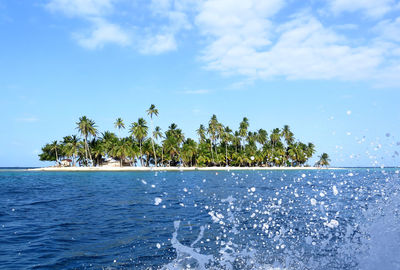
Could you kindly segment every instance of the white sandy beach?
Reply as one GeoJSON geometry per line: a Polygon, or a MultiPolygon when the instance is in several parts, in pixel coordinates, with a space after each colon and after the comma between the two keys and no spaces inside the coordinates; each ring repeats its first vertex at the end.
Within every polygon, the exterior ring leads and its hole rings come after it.
{"type": "Polygon", "coordinates": [[[103,166],[101,167],[47,167],[31,169],[28,169],[28,171],[52,171],[73,172],[112,171],[131,171],[135,172],[156,171],[226,171],[249,170],[318,170],[337,169],[341,168],[331,168],[309,167],[119,167],[103,166]]]}

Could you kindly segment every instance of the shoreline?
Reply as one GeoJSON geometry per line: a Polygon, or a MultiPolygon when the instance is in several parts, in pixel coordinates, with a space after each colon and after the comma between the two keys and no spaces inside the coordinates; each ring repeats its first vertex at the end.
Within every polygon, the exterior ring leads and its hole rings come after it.
{"type": "Polygon", "coordinates": [[[222,171],[259,170],[317,170],[333,170],[344,169],[342,168],[330,168],[308,167],[108,167],[105,166],[101,167],[48,167],[29,169],[25,169],[28,171],[32,171],[69,172],[98,172],[96,171],[105,172],[122,172],[126,171],[135,172],[141,172],[164,171],[222,171]]]}

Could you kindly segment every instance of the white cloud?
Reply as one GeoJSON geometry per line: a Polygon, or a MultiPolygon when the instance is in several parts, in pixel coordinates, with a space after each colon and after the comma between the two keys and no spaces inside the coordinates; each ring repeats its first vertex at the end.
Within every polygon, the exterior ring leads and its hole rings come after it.
{"type": "Polygon", "coordinates": [[[175,50],[176,50],[177,46],[175,38],[173,34],[167,34],[158,34],[155,36],[151,36],[141,42],[140,48],[140,52],[144,54],[160,54],[168,51],[175,50]]]}
{"type": "Polygon", "coordinates": [[[122,27],[121,24],[115,22],[115,6],[116,0],[49,0],[46,8],[53,12],[61,13],[70,17],[77,17],[91,23],[89,29],[80,30],[77,32],[73,33],[73,38],[83,47],[89,49],[98,49],[103,47],[107,44],[115,44],[123,46],[131,45],[136,48],[143,54],[160,54],[169,51],[176,50],[177,46],[176,36],[180,31],[189,29],[193,26],[189,21],[187,13],[190,13],[196,0],[153,0],[146,6],[150,9],[146,11],[145,6],[138,5],[136,8],[140,7],[144,10],[133,10],[133,12],[138,12],[150,11],[150,15],[154,17],[148,20],[148,25],[145,27],[140,27],[133,25],[130,28],[122,27]],[[160,28],[159,22],[154,25],[150,23],[154,18],[165,21],[160,28]]]}
{"type": "Polygon", "coordinates": [[[278,12],[283,5],[283,0],[262,1],[252,0],[245,1],[237,0],[207,0],[200,7],[201,11],[196,18],[196,22],[202,33],[217,38],[216,43],[227,46],[240,42],[247,46],[254,46],[258,47],[268,45],[270,42],[269,37],[271,22],[267,19],[278,12]]]}
{"type": "MultiPolygon", "coordinates": [[[[89,49],[97,49],[109,44],[116,44],[122,46],[131,46],[143,54],[158,54],[177,50],[186,30],[196,31],[200,38],[198,44],[203,47],[200,58],[207,69],[218,71],[224,74],[241,75],[240,80],[244,77],[244,85],[256,79],[267,79],[274,78],[319,80],[324,79],[355,80],[366,80],[375,81],[376,85],[388,85],[399,81],[400,59],[400,18],[392,19],[385,18],[392,10],[400,8],[399,0],[329,0],[322,11],[316,10],[307,3],[300,9],[290,6],[288,0],[271,0],[267,1],[249,0],[153,0],[129,6],[133,9],[124,12],[124,23],[130,27],[120,25],[118,16],[122,14],[116,6],[126,0],[51,0],[46,7],[51,11],[82,19],[92,26],[73,35],[79,45],[89,49]],[[366,16],[373,19],[368,21],[377,25],[370,31],[363,26],[359,16],[347,24],[340,23],[336,24],[329,19],[325,21],[327,12],[338,15],[347,12],[360,12],[361,17],[366,16]],[[125,21],[128,13],[144,15],[137,20],[125,21]]],[[[186,94],[203,94],[202,90],[186,91],[186,94]]],[[[243,83],[239,81],[237,88],[243,83]]]]}
{"type": "Polygon", "coordinates": [[[122,46],[126,46],[130,44],[130,36],[116,24],[112,24],[108,22],[101,19],[93,19],[93,26],[88,34],[78,33],[73,34],[73,36],[83,48],[92,49],[102,48],[105,44],[110,43],[114,43],[122,46]]]}
{"type": "Polygon", "coordinates": [[[150,10],[151,10],[153,14],[159,18],[163,18],[168,20],[167,28],[171,29],[171,31],[178,31],[182,29],[191,29],[192,25],[189,18],[189,14],[195,9],[199,1],[191,0],[151,0],[150,6],[150,10]]]}
{"type": "Polygon", "coordinates": [[[376,32],[383,38],[390,41],[400,42],[400,17],[395,18],[397,19],[391,20],[384,20],[379,23],[378,24],[374,29],[375,33],[376,32]]]}
{"type": "Polygon", "coordinates": [[[264,1],[250,0],[246,1],[234,0],[208,0],[203,3],[200,9],[201,10],[196,18],[196,23],[202,34],[206,36],[211,41],[204,51],[202,59],[207,63],[208,68],[229,73],[237,73],[245,75],[256,75],[254,74],[261,63],[254,58],[259,55],[257,51],[271,43],[272,22],[268,19],[281,9],[284,3],[282,0],[264,1]]]}
{"type": "Polygon", "coordinates": [[[139,51],[144,54],[159,54],[177,49],[177,45],[176,36],[183,30],[188,30],[193,28],[188,15],[195,7],[197,1],[191,0],[152,0],[150,4],[150,9],[154,17],[163,20],[162,27],[158,25],[152,27],[148,26],[147,32],[142,39],[139,46],[139,51]]]}
{"type": "Polygon", "coordinates": [[[127,32],[118,25],[108,21],[105,16],[113,12],[113,0],[50,0],[46,6],[46,8],[53,12],[59,12],[71,17],[78,17],[87,21],[91,24],[90,28],[83,31],[73,33],[73,38],[77,40],[78,44],[87,49],[94,49],[101,48],[106,44],[112,43],[124,46],[128,45],[130,42],[130,38],[127,32]]]}
{"type": "Polygon", "coordinates": [[[308,13],[301,13],[293,17],[291,21],[277,26],[268,18],[278,11],[283,4],[281,1],[269,2],[270,6],[258,6],[250,2],[221,1],[209,1],[210,5],[205,4],[196,21],[200,29],[211,41],[203,53],[202,59],[207,63],[207,68],[220,71],[224,73],[244,75],[254,78],[268,78],[280,76],[290,79],[360,79],[368,77],[373,70],[382,62],[380,49],[364,47],[353,47],[346,45],[347,41],[345,37],[339,35],[331,29],[324,27],[320,21],[308,13]]]}
{"type": "Polygon", "coordinates": [[[113,7],[112,0],[52,0],[45,6],[50,10],[54,12],[61,12],[69,16],[99,16],[111,11],[113,7]]]}
{"type": "Polygon", "coordinates": [[[366,78],[382,61],[381,50],[362,46],[360,47],[352,47],[347,44],[347,39],[322,25],[320,21],[308,14],[302,14],[297,18],[277,28],[279,37],[276,43],[268,51],[260,53],[264,60],[265,65],[260,70],[260,75],[265,77],[276,76],[284,76],[290,79],[332,79],[337,78],[347,80],[354,80],[366,78]]]}
{"type": "Polygon", "coordinates": [[[329,6],[333,13],[338,14],[345,12],[352,12],[361,11],[366,15],[373,18],[377,18],[381,17],[392,10],[396,7],[396,1],[394,0],[335,0],[329,0],[329,6]]]}
{"type": "Polygon", "coordinates": [[[335,25],[334,27],[335,29],[344,30],[355,30],[359,28],[359,26],[355,24],[342,24],[340,25],[335,25]]]}

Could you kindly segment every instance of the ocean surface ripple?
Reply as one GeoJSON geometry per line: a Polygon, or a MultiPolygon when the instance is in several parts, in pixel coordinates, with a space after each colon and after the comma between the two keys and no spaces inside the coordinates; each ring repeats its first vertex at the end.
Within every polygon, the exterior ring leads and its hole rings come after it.
{"type": "Polygon", "coordinates": [[[0,269],[277,269],[400,269],[400,176],[397,168],[371,169],[354,169],[306,171],[302,170],[281,171],[171,172],[52,172],[0,171],[0,269]]]}

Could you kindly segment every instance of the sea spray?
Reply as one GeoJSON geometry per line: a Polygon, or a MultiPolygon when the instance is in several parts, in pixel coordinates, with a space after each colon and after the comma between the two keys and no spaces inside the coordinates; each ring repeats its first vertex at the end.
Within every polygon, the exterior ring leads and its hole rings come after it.
{"type": "Polygon", "coordinates": [[[162,269],[168,270],[185,269],[194,269],[205,270],[207,264],[213,260],[213,255],[204,255],[197,252],[193,246],[201,239],[204,229],[200,233],[197,239],[192,243],[191,247],[186,246],[180,243],[177,238],[180,225],[180,221],[175,221],[174,226],[175,230],[172,237],[171,242],[172,247],[174,248],[177,254],[176,259],[163,267],[162,269]]]}

